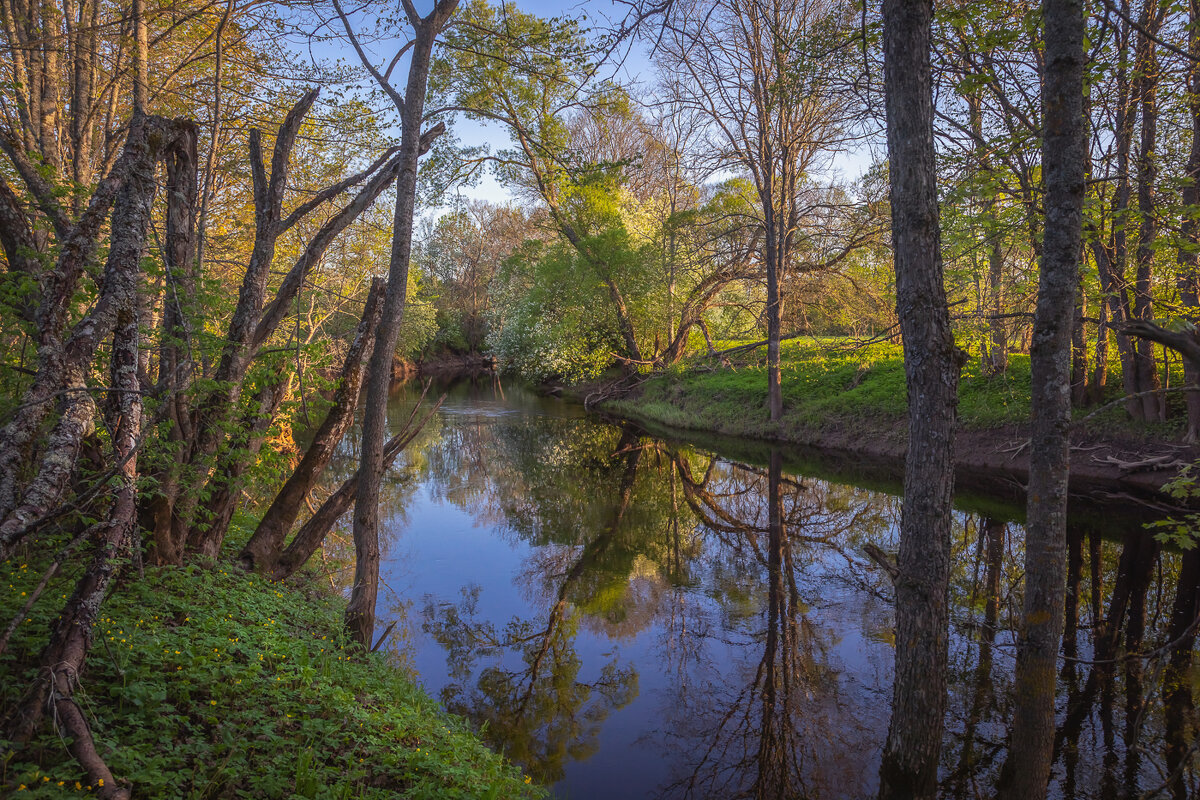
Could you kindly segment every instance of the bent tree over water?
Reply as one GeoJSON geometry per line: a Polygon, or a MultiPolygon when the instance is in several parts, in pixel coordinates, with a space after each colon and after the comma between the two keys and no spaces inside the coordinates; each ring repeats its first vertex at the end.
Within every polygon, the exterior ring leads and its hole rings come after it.
{"type": "MultiPolygon", "coordinates": [[[[894,483],[863,486],[782,449],[718,453],[587,416],[569,404],[534,397],[517,387],[459,385],[406,458],[395,487],[405,511],[387,520],[383,578],[403,601],[391,614],[409,629],[408,653],[426,684],[452,710],[471,718],[495,744],[563,797],[864,797],[874,794],[889,715],[895,626],[890,576],[863,552],[869,543],[893,554],[898,544],[900,503],[894,483]]],[[[1050,796],[1068,798],[1192,796],[1198,789],[1191,661],[1200,558],[1160,548],[1136,520],[1103,511],[1071,519],[1065,600],[1066,630],[1059,682],[1050,796]]],[[[1012,688],[1024,550],[1020,510],[995,499],[960,496],[953,516],[948,705],[938,776],[940,796],[990,797],[1000,774],[1017,699],[1012,688]]],[[[409,399],[395,398],[391,419],[407,420],[409,399]]]]}

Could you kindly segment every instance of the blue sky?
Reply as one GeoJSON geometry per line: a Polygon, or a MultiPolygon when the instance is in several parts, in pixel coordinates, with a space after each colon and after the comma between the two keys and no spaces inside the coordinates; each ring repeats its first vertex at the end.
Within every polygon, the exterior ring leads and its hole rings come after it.
{"type": "MultiPolygon", "coordinates": [[[[540,0],[515,0],[515,5],[522,10],[542,16],[587,16],[587,24],[600,28],[618,24],[628,11],[628,5],[610,0],[578,0],[566,4],[540,0]]],[[[650,60],[647,43],[633,42],[622,53],[619,65],[613,64],[617,81],[631,88],[635,96],[648,93],[654,88],[656,77],[650,60]]],[[[497,125],[458,118],[451,126],[462,144],[468,146],[488,145],[493,149],[505,146],[508,142],[507,133],[497,125]]],[[[354,0],[340,0],[351,16],[352,22],[376,65],[383,65],[391,56],[402,39],[368,41],[368,32],[375,27],[375,20],[354,12],[354,0]]],[[[311,38],[305,41],[305,55],[325,60],[338,60],[358,69],[359,59],[344,38],[314,43],[311,38]]],[[[512,200],[512,194],[489,174],[480,178],[476,185],[457,190],[462,196],[502,203],[512,200]]],[[[844,179],[854,179],[864,171],[870,160],[866,152],[838,156],[833,169],[844,179]]],[[[392,81],[402,88],[406,71],[403,61],[395,70],[392,81]]],[[[424,13],[432,7],[432,0],[415,0],[418,10],[424,13]]],[[[371,86],[371,79],[364,75],[360,86],[371,86]]],[[[304,25],[297,20],[298,25],[302,30],[304,25]]],[[[336,33],[342,34],[339,24],[336,33]]]]}

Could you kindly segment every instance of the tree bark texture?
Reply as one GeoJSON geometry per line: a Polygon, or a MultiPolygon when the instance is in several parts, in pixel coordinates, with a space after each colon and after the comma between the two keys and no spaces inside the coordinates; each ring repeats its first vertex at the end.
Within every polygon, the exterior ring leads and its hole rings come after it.
{"type": "MultiPolygon", "coordinates": [[[[160,154],[191,134],[192,130],[160,118],[136,117],[126,147],[130,156],[113,211],[111,243],[102,280],[102,291],[94,306],[73,329],[69,338],[60,345],[48,340],[32,385],[22,398],[22,410],[37,409],[31,417],[18,413],[0,436],[0,463],[18,471],[39,425],[49,413],[52,399],[63,397],[62,412],[51,428],[46,447],[37,460],[31,479],[0,523],[0,557],[4,557],[61,498],[74,471],[79,445],[92,430],[95,402],[86,381],[97,346],[114,330],[127,303],[137,301],[140,266],[155,187],[154,169],[160,154]],[[33,424],[32,432],[13,429],[21,421],[33,424]]],[[[14,500],[17,496],[16,479],[10,477],[14,500]]]]}
{"type": "MultiPolygon", "coordinates": [[[[1144,0],[1139,25],[1146,33],[1138,32],[1134,89],[1141,113],[1140,141],[1136,161],[1136,197],[1139,222],[1133,302],[1133,320],[1150,321],[1154,315],[1151,287],[1151,271],[1158,228],[1155,187],[1158,176],[1157,131],[1157,110],[1158,59],[1154,40],[1162,23],[1158,0],[1144,0]]],[[[1165,421],[1165,398],[1157,392],[1160,382],[1152,342],[1140,337],[1135,344],[1133,362],[1143,418],[1148,421],[1165,421]]]]}
{"type": "MultiPolygon", "coordinates": [[[[1195,215],[1200,207],[1200,0],[1189,0],[1190,26],[1188,52],[1193,57],[1189,66],[1187,104],[1191,119],[1191,144],[1185,168],[1185,179],[1181,191],[1181,199],[1184,205],[1180,232],[1184,245],[1178,249],[1176,283],[1186,318],[1194,325],[1200,324],[1200,228],[1195,215]]],[[[1200,392],[1187,392],[1186,396],[1187,408],[1187,425],[1185,439],[1189,442],[1196,442],[1200,437],[1200,392]]],[[[1192,361],[1184,358],[1184,370],[1186,382],[1194,387],[1200,382],[1200,371],[1192,361]]]]}
{"type": "Polygon", "coordinates": [[[366,651],[372,646],[379,573],[379,491],[383,473],[388,393],[390,388],[393,361],[406,300],[418,163],[421,152],[423,112],[433,44],[457,6],[457,0],[439,0],[433,12],[421,20],[410,14],[415,28],[407,85],[401,109],[402,130],[387,292],[367,375],[367,393],[362,426],[362,443],[353,526],[355,553],[355,576],[345,616],[346,625],[353,641],[366,651]]]}
{"type": "Polygon", "coordinates": [[[880,798],[923,798],[934,797],[946,699],[951,506],[958,376],[963,362],[953,340],[944,288],[937,198],[930,59],[932,0],[885,0],[883,7],[884,62],[893,241],[897,284],[897,309],[902,333],[909,407],[909,441],[905,472],[898,575],[895,582],[896,654],[892,716],[880,770],[880,798]]]}
{"type": "Polygon", "coordinates": [[[99,341],[112,333],[111,392],[108,417],[119,484],[113,495],[103,524],[95,527],[95,554],[77,583],[41,655],[39,675],[19,706],[6,719],[6,728],[15,741],[25,741],[32,735],[48,707],[71,742],[68,748],[103,798],[128,798],[129,791],[117,782],[96,747],[84,714],[74,700],[104,597],[133,541],[136,524],[137,488],[137,453],[142,427],[141,387],[138,373],[140,332],[138,318],[141,265],[155,187],[155,167],[162,148],[177,146],[181,134],[185,140],[193,131],[160,119],[136,117],[131,136],[137,154],[117,195],[112,224],[112,240],[103,280],[103,291],[94,308],[76,328],[66,347],[64,374],[79,373],[78,387],[70,377],[66,388],[81,390],[69,392],[65,410],[55,428],[34,484],[26,491],[26,504],[49,472],[55,480],[72,475],[79,443],[69,433],[78,431],[86,410],[88,424],[96,406],[82,381],[99,341]],[[148,136],[147,129],[158,129],[148,136]]]}
{"type": "MultiPolygon", "coordinates": [[[[169,134],[171,122],[158,118],[138,117],[132,121],[125,145],[112,170],[100,183],[78,221],[63,231],[60,237],[60,252],[54,267],[44,278],[42,296],[35,315],[37,327],[37,374],[11,419],[0,432],[0,519],[10,517],[18,503],[24,466],[43,423],[53,409],[52,401],[63,388],[68,364],[64,331],[78,283],[98,247],[100,233],[133,164],[146,158],[149,151],[147,127],[158,127],[166,138],[175,138],[169,134]]],[[[19,163],[25,158],[0,136],[0,147],[19,163]]],[[[36,195],[37,173],[34,169],[30,190],[36,195]]],[[[86,345],[86,340],[75,342],[74,351],[86,345]]],[[[5,548],[4,540],[0,537],[0,553],[5,548]]]]}
{"type": "Polygon", "coordinates": [[[1015,676],[1016,702],[1007,759],[1002,770],[999,789],[1001,798],[1043,797],[1048,783],[1054,743],[1057,658],[1063,631],[1066,566],[1066,520],[1069,455],[1071,322],[1078,282],[1086,160],[1083,106],[1084,14],[1081,0],[1045,0],[1043,6],[1045,57],[1043,84],[1043,163],[1046,221],[1031,353],[1031,459],[1027,506],[1024,603],[1015,676]]]}

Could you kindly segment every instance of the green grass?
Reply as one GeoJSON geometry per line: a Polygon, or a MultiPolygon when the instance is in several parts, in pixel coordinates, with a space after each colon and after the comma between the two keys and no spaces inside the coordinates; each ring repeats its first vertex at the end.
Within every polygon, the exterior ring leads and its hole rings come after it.
{"type": "MultiPolygon", "coordinates": [[[[133,781],[135,798],[512,798],[544,796],[516,768],[485,747],[463,720],[448,715],[409,678],[379,654],[353,659],[346,654],[341,618],[344,602],[317,589],[315,581],[276,585],[233,567],[147,569],[142,580],[131,569],[122,589],[107,600],[79,695],[102,753],[117,777],[133,781]]],[[[19,797],[78,797],[88,794],[87,781],[54,732],[48,731],[26,748],[0,760],[0,795],[19,797]]],[[[60,578],[39,601],[0,660],[0,705],[9,709],[33,675],[29,665],[72,584],[60,578]]],[[[0,565],[0,611],[6,625],[40,579],[40,564],[15,560],[0,565]]]]}
{"type": "MultiPolygon", "coordinates": [[[[673,426],[741,436],[799,439],[810,433],[833,430],[877,434],[883,431],[902,432],[906,411],[906,391],[902,349],[898,344],[880,343],[855,348],[849,340],[833,338],[799,338],[781,344],[781,372],[784,400],[784,416],[781,427],[767,421],[765,349],[760,349],[725,368],[703,357],[680,364],[644,383],[639,397],[614,401],[608,406],[615,411],[673,426]]],[[[978,357],[973,357],[962,372],[959,387],[959,422],[966,429],[991,429],[1026,423],[1029,417],[1030,377],[1029,356],[1012,353],[1006,373],[989,377],[982,373],[978,357]]],[[[1170,424],[1152,429],[1125,422],[1123,410],[1115,408],[1089,420],[1089,429],[1129,435],[1171,435],[1175,428],[1170,424]]],[[[721,342],[720,347],[733,347],[737,342],[721,342]]]]}

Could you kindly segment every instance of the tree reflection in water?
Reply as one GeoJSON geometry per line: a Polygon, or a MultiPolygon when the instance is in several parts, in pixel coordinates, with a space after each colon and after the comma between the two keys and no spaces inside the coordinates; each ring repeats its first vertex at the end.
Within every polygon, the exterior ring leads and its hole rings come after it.
{"type": "Polygon", "coordinates": [[[676,452],[672,460],[680,475],[689,505],[711,534],[722,558],[733,560],[755,581],[765,577],[758,604],[761,611],[718,633],[741,651],[734,677],[702,683],[700,692],[681,687],[667,705],[673,710],[673,735],[665,743],[678,774],[663,792],[666,796],[775,798],[865,795],[874,770],[864,771],[863,758],[875,745],[877,731],[863,721],[868,715],[846,713],[856,700],[841,691],[839,670],[829,644],[836,634],[812,620],[798,583],[803,571],[797,562],[811,546],[839,549],[852,529],[869,530],[883,521],[878,509],[863,506],[834,520],[826,519],[825,508],[811,496],[811,486],[782,475],[782,456],[776,449],[770,454],[768,474],[740,467],[725,471],[711,458],[701,479],[694,478],[689,463],[676,452]],[[759,499],[766,496],[766,520],[759,499]]]}
{"type": "MultiPolygon", "coordinates": [[[[448,671],[440,694],[446,706],[485,727],[485,734],[539,781],[558,782],[572,767],[619,739],[656,756],[652,784],[637,784],[635,797],[868,797],[875,792],[879,752],[886,734],[892,658],[891,586],[887,575],[862,553],[868,542],[894,552],[900,501],[891,495],[790,474],[778,449],[762,454],[763,468],[668,443],[637,431],[585,418],[530,414],[507,417],[445,417],[417,458],[424,493],[455,506],[524,555],[517,571],[454,595],[427,597],[421,627],[443,650],[448,671]],[[527,610],[509,620],[489,613],[489,595],[511,581],[520,588],[527,610]]],[[[1117,538],[1075,526],[1070,541],[1064,642],[1051,797],[1120,798],[1156,793],[1176,798],[1197,796],[1193,652],[1200,601],[1200,554],[1163,552],[1136,526],[1117,538]]],[[[1022,529],[1000,515],[959,512],[955,519],[949,707],[940,777],[944,797],[987,797],[993,794],[1013,709],[1014,609],[1020,609],[1022,529]]],[[[615,774],[613,788],[599,787],[597,797],[631,791],[615,774]]]]}
{"type": "MultiPolygon", "coordinates": [[[[425,630],[446,649],[453,680],[442,691],[441,699],[447,708],[484,727],[512,759],[524,765],[539,782],[554,782],[561,778],[565,758],[584,759],[595,749],[594,738],[611,709],[624,707],[637,693],[637,673],[630,665],[620,666],[615,658],[602,667],[598,679],[582,682],[579,675],[582,664],[573,646],[582,612],[570,601],[594,575],[619,540],[629,510],[642,449],[634,446],[633,433],[625,432],[602,471],[621,473],[607,522],[563,571],[554,570],[557,559],[541,559],[543,585],[557,585],[544,622],[515,618],[500,632],[491,622],[476,620],[479,587],[464,589],[464,600],[458,607],[427,604],[425,630]],[[521,666],[512,667],[510,654],[519,654],[521,666]],[[477,671],[476,662],[486,658],[492,662],[477,671]],[[467,686],[477,672],[475,687],[467,686]]],[[[525,516],[526,520],[541,522],[541,518],[525,516]]]]}

